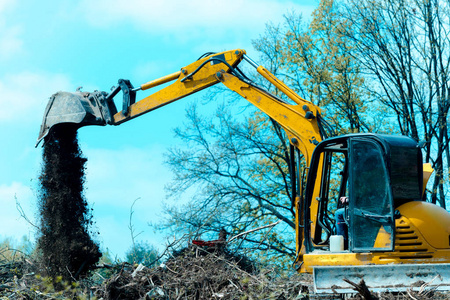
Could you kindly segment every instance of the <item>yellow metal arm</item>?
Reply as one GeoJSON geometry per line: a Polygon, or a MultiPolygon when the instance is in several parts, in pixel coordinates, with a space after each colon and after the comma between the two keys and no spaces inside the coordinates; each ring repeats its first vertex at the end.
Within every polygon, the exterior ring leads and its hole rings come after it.
{"type": "Polygon", "coordinates": [[[130,106],[127,113],[119,112],[115,114],[113,124],[117,125],[180,99],[209,87],[219,82],[216,77],[216,72],[223,70],[229,71],[230,67],[235,67],[242,59],[246,51],[237,49],[212,55],[201,59],[183,68],[178,72],[172,74],[149,82],[141,85],[140,89],[145,90],[171,81],[176,80],[174,83],[131,105],[130,106]]]}
{"type": "Polygon", "coordinates": [[[303,154],[306,160],[306,164],[309,165],[310,159],[313,151],[317,143],[321,141],[320,131],[316,115],[307,117],[306,114],[310,112],[310,108],[313,104],[305,100],[300,104],[292,105],[281,101],[269,93],[255,86],[249,84],[230,74],[222,72],[219,76],[222,83],[230,89],[241,95],[244,98],[277,122],[284,129],[288,136],[291,143],[298,148],[303,154]],[[302,106],[307,104],[307,108],[302,106]]]}
{"type": "MultiPolygon", "coordinates": [[[[262,66],[257,66],[257,70],[260,74],[291,99],[295,104],[288,104],[270,93],[258,87],[238,74],[234,69],[243,59],[249,60],[245,55],[245,50],[238,49],[207,56],[183,68],[178,72],[160,78],[141,85],[138,90],[145,90],[175,80],[172,84],[129,106],[128,110],[125,114],[121,112],[115,113],[113,124],[117,125],[204,89],[221,82],[227,87],[240,95],[277,122],[286,132],[291,143],[302,152],[308,165],[316,144],[322,140],[318,120],[320,113],[319,108],[299,96],[262,66]]],[[[256,64],[251,61],[252,66],[256,64]]]]}
{"type": "Polygon", "coordinates": [[[181,74],[181,71],[179,71],[174,73],[160,78],[146,83],[141,85],[140,89],[142,90],[146,90],[159,85],[172,81],[179,78],[181,74]]]}

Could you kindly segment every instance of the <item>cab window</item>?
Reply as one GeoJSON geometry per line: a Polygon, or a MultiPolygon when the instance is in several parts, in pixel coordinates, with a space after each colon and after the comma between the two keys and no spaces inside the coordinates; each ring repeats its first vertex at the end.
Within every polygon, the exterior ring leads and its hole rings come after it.
{"type": "Polygon", "coordinates": [[[350,229],[351,233],[350,238],[350,246],[351,250],[356,252],[371,251],[384,251],[393,249],[393,210],[392,199],[387,168],[381,146],[373,140],[355,139],[350,142],[350,194],[349,213],[350,229]]]}
{"type": "Polygon", "coordinates": [[[347,180],[348,176],[347,149],[343,144],[339,144],[326,147],[322,155],[323,161],[323,170],[321,176],[320,195],[318,199],[318,206],[317,227],[316,225],[313,241],[317,246],[328,246],[330,236],[336,234],[336,222],[334,214],[342,205],[339,201],[339,197],[347,196],[347,180]]]}

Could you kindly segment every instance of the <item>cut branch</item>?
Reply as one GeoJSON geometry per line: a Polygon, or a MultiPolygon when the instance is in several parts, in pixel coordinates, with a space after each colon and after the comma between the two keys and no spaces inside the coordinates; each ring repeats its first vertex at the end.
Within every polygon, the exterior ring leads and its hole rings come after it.
{"type": "Polygon", "coordinates": [[[281,222],[281,220],[278,220],[278,221],[267,225],[252,229],[241,233],[234,236],[230,238],[227,242],[230,242],[237,238],[242,237],[240,236],[246,235],[253,232],[267,228],[276,226],[277,225],[281,222]]]}

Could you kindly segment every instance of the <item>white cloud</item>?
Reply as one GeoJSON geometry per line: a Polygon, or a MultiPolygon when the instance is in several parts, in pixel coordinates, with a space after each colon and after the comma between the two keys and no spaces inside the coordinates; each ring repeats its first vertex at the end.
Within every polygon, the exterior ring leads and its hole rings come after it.
{"type": "Polygon", "coordinates": [[[14,5],[16,1],[14,0],[0,0],[0,13],[4,12],[6,9],[12,6],[13,6],[13,3],[14,5]]]}
{"type": "Polygon", "coordinates": [[[83,0],[80,5],[81,15],[85,15],[89,22],[95,26],[108,27],[121,22],[127,22],[132,24],[143,31],[165,35],[169,34],[188,39],[191,36],[203,36],[210,38],[216,35],[235,33],[254,31],[260,32],[266,22],[280,19],[282,15],[292,10],[311,13],[313,5],[301,5],[293,1],[249,0],[211,0],[207,1],[201,0],[156,0],[152,1],[140,0],[101,0],[95,1],[83,0]]]}
{"type": "Polygon", "coordinates": [[[25,72],[9,74],[0,79],[0,106],[4,108],[7,112],[0,115],[0,124],[5,123],[23,124],[36,123],[40,123],[45,108],[49,98],[55,91],[62,90],[67,90],[71,87],[69,81],[65,75],[59,74],[52,74],[25,72]]]}
{"type": "Polygon", "coordinates": [[[5,61],[22,50],[23,42],[20,37],[21,30],[19,26],[9,27],[4,27],[0,25],[0,59],[5,61]]]}
{"type": "Polygon", "coordinates": [[[22,30],[20,26],[8,24],[5,20],[7,18],[3,17],[13,8],[17,1],[11,0],[0,0],[0,60],[5,61],[15,55],[21,52],[23,48],[23,42],[20,37],[22,30]]]}
{"type": "Polygon", "coordinates": [[[5,237],[20,237],[25,235],[29,235],[32,231],[33,227],[26,222],[21,216],[16,207],[16,201],[18,201],[23,209],[27,217],[33,222],[34,214],[33,194],[31,188],[22,184],[23,183],[13,182],[14,183],[0,185],[0,236],[5,237]]]}

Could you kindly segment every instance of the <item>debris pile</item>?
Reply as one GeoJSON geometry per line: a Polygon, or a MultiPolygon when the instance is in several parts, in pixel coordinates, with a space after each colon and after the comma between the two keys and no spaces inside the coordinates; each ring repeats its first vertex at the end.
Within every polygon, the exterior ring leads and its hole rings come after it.
{"type": "Polygon", "coordinates": [[[126,266],[106,281],[101,288],[97,290],[96,297],[106,299],[303,299],[298,295],[307,294],[306,281],[300,275],[296,275],[286,280],[271,278],[271,272],[258,272],[249,259],[239,255],[234,256],[226,251],[209,251],[195,245],[191,245],[158,267],[150,269],[141,265],[131,268],[126,266]]]}
{"type": "Polygon", "coordinates": [[[43,150],[43,167],[39,178],[41,187],[38,202],[40,218],[39,223],[38,249],[42,257],[42,262],[45,270],[43,275],[53,277],[62,276],[67,280],[77,279],[85,274],[95,266],[101,256],[98,245],[91,238],[89,228],[93,225],[92,214],[84,197],[83,191],[85,164],[87,159],[83,157],[78,144],[76,129],[67,125],[56,127],[50,133],[43,150]]]}
{"type": "Polygon", "coordinates": [[[49,277],[44,277],[37,275],[36,271],[40,271],[35,263],[28,259],[22,258],[12,261],[0,263],[0,299],[37,299],[86,299],[89,294],[88,286],[83,282],[71,282],[63,281],[61,277],[56,280],[49,277]]]}
{"type": "Polygon", "coordinates": [[[26,262],[23,260],[14,261],[6,262],[0,265],[0,291],[4,290],[8,288],[14,288],[14,281],[18,278],[23,278],[27,270],[29,269],[26,262]]]}

